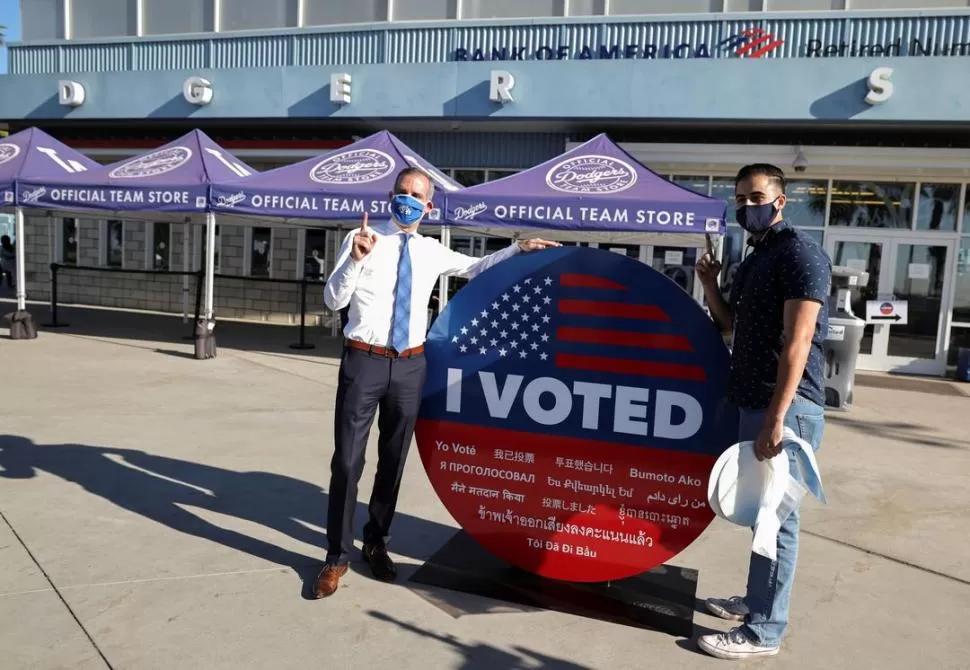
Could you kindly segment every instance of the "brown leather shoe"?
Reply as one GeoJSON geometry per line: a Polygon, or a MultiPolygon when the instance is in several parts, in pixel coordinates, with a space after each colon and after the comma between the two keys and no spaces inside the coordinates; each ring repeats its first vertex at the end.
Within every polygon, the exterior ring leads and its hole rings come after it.
{"type": "Polygon", "coordinates": [[[339,579],[348,572],[348,565],[332,565],[328,564],[322,569],[317,578],[314,590],[314,596],[318,599],[327,597],[335,593],[339,585],[339,579]]]}

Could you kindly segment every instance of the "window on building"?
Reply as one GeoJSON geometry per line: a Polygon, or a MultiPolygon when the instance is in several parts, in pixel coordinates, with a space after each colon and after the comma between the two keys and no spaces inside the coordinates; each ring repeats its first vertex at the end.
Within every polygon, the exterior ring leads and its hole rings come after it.
{"type": "Polygon", "coordinates": [[[77,220],[74,218],[64,218],[61,223],[59,244],[60,248],[60,259],[63,264],[68,265],[77,265],[78,261],[78,233],[77,220]]]}
{"type": "Polygon", "coordinates": [[[484,255],[488,255],[505,249],[514,243],[512,239],[496,237],[487,237],[484,241],[484,255]]]}
{"type": "Polygon", "coordinates": [[[710,196],[724,200],[726,204],[726,212],[725,217],[727,222],[736,224],[735,182],[733,177],[716,177],[712,180],[710,196]]]}
{"type": "MultiPolygon", "coordinates": [[[[676,175],[671,177],[670,181],[682,187],[699,194],[707,196],[709,188],[709,180],[707,176],[686,176],[676,175]]],[[[733,189],[733,180],[732,187],[733,189]]]]}
{"type": "Polygon", "coordinates": [[[171,229],[169,223],[161,222],[157,222],[153,224],[152,255],[152,269],[159,271],[168,271],[171,267],[171,229]]]}
{"type": "Polygon", "coordinates": [[[571,0],[568,4],[568,12],[570,16],[596,16],[605,14],[605,0],[571,0]]]}
{"type": "Polygon", "coordinates": [[[93,38],[133,36],[137,34],[136,15],[136,0],[71,0],[71,38],[93,38]]]}
{"type": "Polygon", "coordinates": [[[721,12],[721,0],[654,0],[647,2],[640,0],[611,0],[609,4],[609,13],[614,16],[629,15],[660,14],[696,13],[721,12]]]}
{"type": "Polygon", "coordinates": [[[298,26],[298,4],[296,0],[220,0],[220,31],[254,30],[293,27],[298,26]]]}
{"type": "Polygon", "coordinates": [[[729,297],[739,267],[744,257],[745,233],[738,225],[728,225],[724,236],[721,260],[722,268],[720,279],[721,291],[725,298],[729,297]]]}
{"type": "Polygon", "coordinates": [[[309,26],[355,23],[384,22],[388,19],[388,0],[361,0],[345,1],[323,0],[304,0],[304,25],[309,26]]]}
{"type": "Polygon", "coordinates": [[[920,187],[920,193],[917,207],[916,230],[954,232],[957,228],[957,222],[961,184],[940,184],[922,183],[920,187]]]}
{"type": "Polygon", "coordinates": [[[393,20],[397,21],[420,20],[433,20],[456,19],[457,0],[395,0],[393,4],[393,20]]]}
{"type": "Polygon", "coordinates": [[[828,185],[827,180],[790,180],[787,184],[786,192],[785,219],[799,228],[823,228],[825,220],[828,185]]]}
{"type": "Polygon", "coordinates": [[[304,276],[308,279],[323,281],[327,280],[327,251],[328,237],[325,229],[309,229],[305,231],[304,276]]]}
{"type": "Polygon", "coordinates": [[[640,255],[640,245],[605,243],[601,243],[599,248],[619,255],[623,255],[635,259],[639,259],[640,255]]]}
{"type": "Polygon", "coordinates": [[[949,342],[947,361],[947,366],[956,366],[958,361],[959,348],[970,348],[970,325],[964,326],[960,326],[954,325],[951,331],[949,342]]]}
{"type": "Polygon", "coordinates": [[[256,228],[251,228],[251,239],[249,265],[249,272],[250,276],[259,277],[269,277],[271,273],[272,251],[272,229],[268,227],[260,227],[256,228]]]}
{"type": "Polygon", "coordinates": [[[62,39],[64,35],[64,29],[63,0],[30,0],[30,2],[20,2],[21,16],[21,39],[25,42],[40,40],[62,39]]]}
{"type": "Polygon", "coordinates": [[[454,180],[465,187],[480,185],[486,181],[486,170],[462,169],[454,171],[454,180]]]}
{"type": "Polygon", "coordinates": [[[549,16],[564,16],[564,0],[462,0],[462,18],[468,19],[477,18],[485,19],[495,18],[544,17],[549,16]]]}
{"type": "Polygon", "coordinates": [[[214,24],[213,2],[209,1],[189,0],[142,0],[143,13],[142,26],[144,35],[159,35],[193,33],[212,31],[214,24]]]}
{"type": "MultiPolygon", "coordinates": [[[[214,267],[214,273],[221,273],[221,229],[219,225],[215,225],[215,232],[214,267]]],[[[205,269],[205,262],[207,250],[207,233],[206,226],[200,226],[201,242],[199,246],[200,252],[200,256],[198,260],[200,269],[205,269]]]]}
{"type": "Polygon", "coordinates": [[[103,240],[104,246],[104,263],[107,267],[118,268],[123,267],[124,247],[124,221],[114,219],[106,221],[105,228],[105,235],[103,240]]]}
{"type": "Polygon", "coordinates": [[[517,171],[513,170],[488,170],[487,177],[487,181],[493,181],[507,177],[517,173],[517,171]]]}
{"type": "Polygon", "coordinates": [[[834,181],[832,188],[831,209],[829,223],[834,226],[907,229],[911,228],[915,187],[914,183],[834,181]]]}
{"type": "Polygon", "coordinates": [[[656,246],[653,250],[653,257],[650,265],[656,270],[662,273],[688,293],[693,293],[695,276],[694,266],[696,266],[698,250],[696,248],[668,247],[656,246]]]}
{"type": "Polygon", "coordinates": [[[970,235],[963,235],[956,260],[956,277],[953,306],[953,321],[970,326],[970,235]]]}

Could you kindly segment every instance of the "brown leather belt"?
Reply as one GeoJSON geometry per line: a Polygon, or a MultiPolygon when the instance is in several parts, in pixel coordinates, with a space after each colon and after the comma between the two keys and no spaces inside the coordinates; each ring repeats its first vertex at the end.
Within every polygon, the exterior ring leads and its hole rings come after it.
{"type": "Polygon", "coordinates": [[[424,353],[425,346],[423,345],[407,349],[399,353],[388,347],[372,345],[352,339],[345,339],[346,346],[372,354],[379,356],[390,358],[410,358],[424,353]]]}

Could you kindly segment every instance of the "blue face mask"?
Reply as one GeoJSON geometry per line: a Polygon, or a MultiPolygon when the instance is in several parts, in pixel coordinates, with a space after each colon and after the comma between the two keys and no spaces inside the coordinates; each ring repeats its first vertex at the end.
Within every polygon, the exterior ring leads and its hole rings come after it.
{"type": "Polygon", "coordinates": [[[391,213],[394,219],[403,226],[410,226],[420,221],[425,212],[425,204],[413,196],[405,194],[397,194],[391,200],[391,213]]]}
{"type": "Polygon", "coordinates": [[[736,209],[737,220],[740,226],[750,234],[759,234],[763,233],[769,229],[778,213],[778,210],[773,201],[772,202],[759,205],[749,205],[740,207],[736,209]]]}

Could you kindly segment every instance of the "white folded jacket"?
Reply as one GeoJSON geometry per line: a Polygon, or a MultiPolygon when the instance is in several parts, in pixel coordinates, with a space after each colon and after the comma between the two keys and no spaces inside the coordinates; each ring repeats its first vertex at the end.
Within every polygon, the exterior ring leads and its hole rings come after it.
{"type": "Polygon", "coordinates": [[[773,561],[777,559],[777,535],[781,525],[809,491],[824,504],[825,500],[818,465],[812,447],[786,426],[783,441],[783,449],[777,456],[758,462],[754,452],[754,443],[750,441],[738,443],[727,449],[713,465],[708,486],[708,501],[715,514],[733,523],[754,529],[752,551],[773,561]],[[797,472],[790,472],[788,452],[794,452],[797,472]]]}

